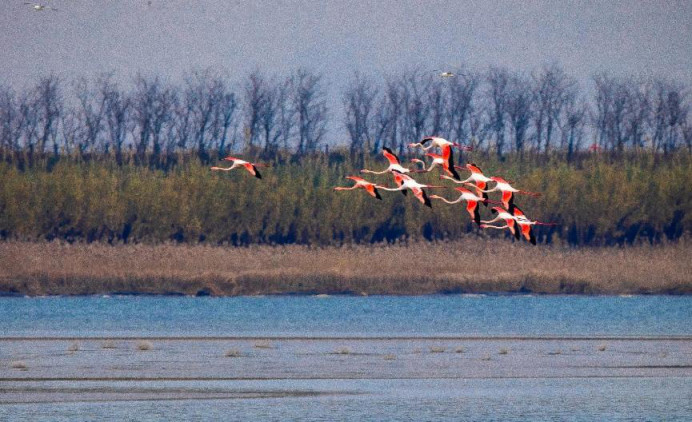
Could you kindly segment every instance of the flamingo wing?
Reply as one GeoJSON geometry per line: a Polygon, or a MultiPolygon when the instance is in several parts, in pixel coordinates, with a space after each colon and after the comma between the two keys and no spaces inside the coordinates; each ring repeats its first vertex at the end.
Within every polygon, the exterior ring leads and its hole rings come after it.
{"type": "Polygon", "coordinates": [[[479,210],[478,203],[477,201],[470,200],[468,201],[467,202],[467,210],[472,220],[477,223],[476,224],[480,225],[480,214],[479,210]]]}
{"type": "Polygon", "coordinates": [[[418,200],[426,206],[432,208],[431,202],[429,198],[423,189],[416,187],[410,189],[412,190],[412,191],[418,200]]]}
{"type": "Polygon", "coordinates": [[[263,178],[257,169],[253,164],[249,163],[245,163],[244,165],[243,163],[244,168],[251,174],[257,178],[260,179],[263,178]]]}
{"type": "Polygon", "coordinates": [[[400,164],[399,158],[398,157],[391,149],[387,147],[383,147],[383,148],[382,152],[384,156],[390,163],[391,164],[400,164]]]}

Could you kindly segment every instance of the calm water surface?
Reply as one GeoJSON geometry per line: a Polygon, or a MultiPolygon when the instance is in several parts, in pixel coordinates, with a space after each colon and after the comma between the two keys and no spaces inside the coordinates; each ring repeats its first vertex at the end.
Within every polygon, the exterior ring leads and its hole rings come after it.
{"type": "Polygon", "coordinates": [[[518,421],[533,420],[692,421],[692,298],[663,296],[607,297],[548,296],[449,296],[413,297],[255,297],[233,298],[146,297],[82,297],[0,298],[0,421],[136,420],[143,421],[250,420],[421,420],[518,421]],[[110,344],[90,337],[185,337],[177,339],[152,339],[152,350],[139,350],[136,339],[117,339],[110,344]],[[265,344],[245,337],[288,337],[265,344]],[[40,337],[80,337],[76,350],[72,339],[47,340],[40,337]],[[236,350],[241,357],[227,357],[226,350],[236,350]],[[189,337],[230,337],[205,339],[189,337]]]}
{"type": "Polygon", "coordinates": [[[591,297],[573,296],[449,296],[414,297],[251,297],[227,298],[149,297],[78,297],[0,298],[0,336],[302,336],[576,336],[653,336],[692,335],[692,297],[678,296],[591,297]]]}

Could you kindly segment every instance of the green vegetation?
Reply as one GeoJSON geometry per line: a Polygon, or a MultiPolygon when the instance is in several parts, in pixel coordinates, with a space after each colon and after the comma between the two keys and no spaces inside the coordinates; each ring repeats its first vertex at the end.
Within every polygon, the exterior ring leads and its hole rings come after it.
{"type": "MultiPolygon", "coordinates": [[[[384,192],[380,202],[361,191],[335,192],[333,186],[351,186],[344,176],[358,173],[363,166],[378,169],[387,166],[381,155],[350,158],[344,152],[306,156],[274,155],[259,181],[241,170],[228,173],[213,173],[192,154],[181,154],[165,169],[155,169],[126,159],[120,166],[109,156],[98,156],[88,159],[44,157],[0,163],[0,236],[6,240],[53,240],[119,243],[199,242],[212,245],[288,244],[331,245],[421,240],[458,239],[468,234],[484,237],[508,237],[501,231],[480,231],[471,224],[463,206],[434,202],[432,211],[413,199],[394,192],[384,192]]],[[[632,152],[614,158],[586,153],[570,162],[547,156],[520,159],[512,154],[500,163],[494,154],[475,152],[463,158],[478,163],[488,175],[502,175],[518,188],[543,193],[541,197],[518,196],[515,201],[531,219],[557,222],[561,226],[537,228],[538,241],[576,245],[606,245],[675,240],[689,233],[692,227],[692,160],[686,151],[667,156],[632,152]]],[[[391,175],[368,175],[369,180],[392,186],[391,175]]],[[[417,175],[420,180],[444,185],[436,173],[417,175]]],[[[437,192],[452,199],[456,193],[451,189],[437,192]]],[[[492,214],[483,208],[482,218],[490,218],[492,214]]]]}

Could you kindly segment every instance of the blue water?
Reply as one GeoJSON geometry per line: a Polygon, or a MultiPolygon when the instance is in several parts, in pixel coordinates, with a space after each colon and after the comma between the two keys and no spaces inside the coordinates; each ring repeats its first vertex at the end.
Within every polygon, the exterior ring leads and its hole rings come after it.
{"type": "Polygon", "coordinates": [[[178,297],[78,297],[0,298],[0,336],[374,336],[653,336],[692,335],[692,297],[680,296],[588,297],[574,296],[461,296],[446,295],[415,297],[275,297],[200,298],[178,297]]]}

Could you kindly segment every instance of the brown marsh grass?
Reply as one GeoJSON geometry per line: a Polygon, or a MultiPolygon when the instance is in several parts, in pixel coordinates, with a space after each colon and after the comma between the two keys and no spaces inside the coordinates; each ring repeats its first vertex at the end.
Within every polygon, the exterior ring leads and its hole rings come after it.
{"type": "Polygon", "coordinates": [[[143,351],[148,351],[153,349],[153,345],[150,341],[146,340],[141,340],[143,341],[139,341],[136,346],[138,350],[143,351]]]}
{"type": "Polygon", "coordinates": [[[408,295],[442,293],[507,292],[558,294],[692,294],[692,261],[686,242],[661,246],[638,246],[623,248],[573,248],[541,245],[537,247],[510,241],[475,238],[468,238],[461,241],[384,245],[313,248],[304,246],[215,247],[198,245],[126,245],[0,242],[0,293],[40,295],[126,294],[130,293],[202,295],[319,294],[395,294],[408,295]]]}

